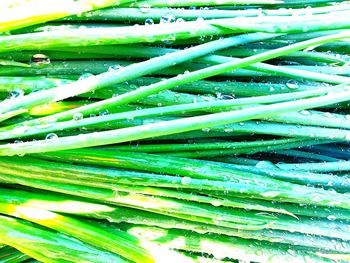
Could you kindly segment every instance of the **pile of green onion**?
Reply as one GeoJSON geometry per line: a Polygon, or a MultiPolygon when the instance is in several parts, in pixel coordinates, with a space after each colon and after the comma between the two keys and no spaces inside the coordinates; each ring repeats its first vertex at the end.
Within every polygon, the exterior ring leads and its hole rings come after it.
{"type": "Polygon", "coordinates": [[[0,3],[0,263],[40,262],[49,263],[170,263],[289,262],[293,263],[350,262],[350,2],[338,0],[248,0],[244,1],[214,0],[13,0],[0,3]]]}

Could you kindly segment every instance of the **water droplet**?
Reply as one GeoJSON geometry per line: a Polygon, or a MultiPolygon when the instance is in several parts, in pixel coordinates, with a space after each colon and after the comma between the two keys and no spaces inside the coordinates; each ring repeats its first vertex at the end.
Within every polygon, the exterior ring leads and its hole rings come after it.
{"type": "Polygon", "coordinates": [[[24,91],[22,89],[16,88],[16,89],[9,91],[8,99],[12,99],[24,96],[24,91]]]}
{"type": "Polygon", "coordinates": [[[302,110],[301,112],[300,110],[300,114],[307,116],[311,115],[311,112],[306,110],[302,110]]]}
{"type": "Polygon", "coordinates": [[[148,17],[145,21],[145,25],[153,25],[154,23],[153,19],[149,18],[148,17]]]}
{"type": "Polygon", "coordinates": [[[182,177],[181,180],[181,184],[186,185],[190,184],[191,182],[191,178],[189,177],[182,177]]]}
{"type": "Polygon", "coordinates": [[[329,181],[327,184],[327,186],[334,186],[334,182],[333,181],[329,181]]]}
{"type": "Polygon", "coordinates": [[[33,93],[34,93],[42,91],[44,89],[39,88],[35,88],[30,92],[33,93]]]}
{"type": "Polygon", "coordinates": [[[162,43],[166,44],[167,45],[173,44],[176,39],[175,35],[169,35],[167,36],[162,39],[161,38],[162,43]]]}
{"type": "MultiPolygon", "coordinates": [[[[15,139],[14,144],[21,144],[24,142],[20,140],[16,140],[15,139]]],[[[25,155],[24,153],[17,152],[17,156],[20,156],[21,157],[25,155]]]]}
{"type": "Polygon", "coordinates": [[[220,97],[224,100],[230,100],[235,99],[235,96],[233,95],[222,95],[222,97],[220,97]]]}
{"type": "Polygon", "coordinates": [[[58,139],[58,138],[57,134],[53,133],[48,133],[50,134],[47,134],[45,139],[48,140],[54,140],[58,139]]]}
{"type": "Polygon", "coordinates": [[[208,132],[206,133],[210,132],[210,128],[203,128],[202,131],[204,132],[208,132]]]}
{"type": "Polygon", "coordinates": [[[119,70],[123,68],[122,66],[118,65],[113,65],[109,67],[108,70],[110,72],[118,71],[119,70]]]}
{"type": "Polygon", "coordinates": [[[263,197],[273,198],[278,196],[280,193],[281,192],[276,191],[272,191],[272,190],[270,191],[266,191],[260,195],[264,196],[263,197]]]}
{"type": "Polygon", "coordinates": [[[327,219],[331,221],[333,221],[337,219],[337,217],[333,215],[329,215],[328,217],[327,215],[327,219]]]}
{"type": "Polygon", "coordinates": [[[222,95],[223,97],[222,93],[218,92],[216,93],[215,94],[218,99],[222,99],[222,95]]]}
{"type": "Polygon", "coordinates": [[[51,62],[48,56],[47,56],[43,54],[34,54],[31,58],[31,63],[32,63],[36,65],[46,65],[51,63],[51,62]]]}
{"type": "Polygon", "coordinates": [[[293,80],[289,80],[286,84],[286,86],[290,89],[298,89],[299,87],[297,82],[293,80]]]}
{"type": "Polygon", "coordinates": [[[324,197],[322,194],[317,193],[313,193],[312,195],[311,193],[311,197],[310,195],[312,201],[317,202],[321,201],[324,197]]]}
{"type": "Polygon", "coordinates": [[[177,18],[175,22],[177,23],[181,23],[185,22],[185,20],[181,18],[178,18],[178,20],[177,18]]]}
{"type": "Polygon", "coordinates": [[[109,114],[109,111],[108,110],[104,110],[100,112],[99,111],[99,116],[104,116],[109,114]]]}
{"type": "Polygon", "coordinates": [[[277,166],[271,162],[269,161],[260,161],[258,162],[257,162],[255,166],[258,168],[264,168],[264,169],[268,168],[272,169],[270,168],[277,168],[277,166]]]}
{"type": "Polygon", "coordinates": [[[216,207],[221,206],[222,206],[222,202],[219,200],[215,200],[211,201],[211,204],[216,207]]]}
{"type": "Polygon", "coordinates": [[[82,113],[78,112],[79,113],[74,113],[73,116],[73,120],[76,121],[82,120],[84,116],[83,115],[82,113]]]}
{"type": "Polygon", "coordinates": [[[163,16],[162,16],[160,20],[160,23],[163,24],[167,24],[175,22],[176,19],[174,15],[172,14],[167,14],[163,16]]]}
{"type": "Polygon", "coordinates": [[[332,118],[335,116],[333,114],[329,112],[325,112],[323,115],[328,118],[332,118]]]}

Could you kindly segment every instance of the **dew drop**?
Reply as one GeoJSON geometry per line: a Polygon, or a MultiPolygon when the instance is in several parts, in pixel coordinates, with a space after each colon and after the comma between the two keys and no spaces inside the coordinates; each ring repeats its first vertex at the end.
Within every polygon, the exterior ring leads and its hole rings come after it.
{"type": "Polygon", "coordinates": [[[160,23],[163,24],[167,24],[175,22],[176,20],[175,16],[172,14],[167,14],[163,16],[162,16],[160,20],[160,23]]]}
{"type": "Polygon", "coordinates": [[[48,133],[50,134],[47,134],[45,139],[48,140],[54,140],[58,139],[58,138],[57,134],[53,133],[48,133]]]}
{"type": "Polygon", "coordinates": [[[333,221],[337,219],[337,217],[333,215],[329,215],[328,217],[327,215],[327,219],[331,221],[333,221]]]}
{"type": "Polygon", "coordinates": [[[326,112],[322,114],[327,118],[332,118],[335,116],[333,114],[329,112],[326,112]]]}
{"type": "Polygon", "coordinates": [[[145,21],[145,25],[153,25],[154,23],[153,19],[149,18],[148,17],[145,21]]]}
{"type": "Polygon", "coordinates": [[[321,201],[324,197],[323,196],[322,194],[315,193],[310,195],[312,201],[317,202],[321,201]]]}
{"type": "Polygon", "coordinates": [[[190,184],[191,182],[191,178],[189,177],[182,177],[181,180],[181,184],[186,185],[190,184]]]}
{"type": "Polygon", "coordinates": [[[290,89],[298,89],[299,87],[297,82],[293,80],[289,80],[286,84],[286,86],[290,89]]]}
{"type": "Polygon", "coordinates": [[[222,202],[219,200],[214,200],[210,202],[212,203],[211,204],[216,207],[222,206],[222,202]]]}
{"type": "Polygon", "coordinates": [[[51,62],[49,57],[43,54],[34,54],[31,58],[31,63],[35,64],[36,65],[47,65],[51,63],[51,62]]]}
{"type": "Polygon", "coordinates": [[[222,99],[222,95],[223,97],[222,93],[218,92],[215,94],[218,99],[222,99]]]}
{"type": "Polygon", "coordinates": [[[166,44],[167,45],[173,44],[176,39],[175,35],[169,35],[161,39],[162,43],[166,44]]]}
{"type": "Polygon", "coordinates": [[[277,197],[280,193],[277,191],[266,191],[261,194],[264,198],[265,197],[272,198],[277,197]]]}
{"type": "Polygon", "coordinates": [[[181,18],[177,18],[175,22],[177,23],[181,23],[185,22],[185,20],[181,18]]]}
{"type": "MultiPolygon", "coordinates": [[[[24,142],[20,140],[16,140],[15,139],[14,144],[21,144],[24,142]]],[[[26,154],[18,152],[17,153],[16,155],[20,157],[24,156],[26,154]]]]}
{"type": "Polygon", "coordinates": [[[302,110],[301,112],[300,110],[300,114],[307,116],[311,115],[311,112],[306,110],[302,110]]]}
{"type": "Polygon", "coordinates": [[[8,99],[12,99],[17,98],[24,96],[24,91],[22,89],[16,88],[16,89],[9,91],[8,99]]]}
{"type": "Polygon", "coordinates": [[[99,112],[99,116],[105,116],[109,114],[109,111],[108,110],[104,110],[104,111],[99,112]]]}
{"type": "Polygon", "coordinates": [[[122,66],[118,65],[113,65],[109,67],[108,70],[110,72],[114,72],[119,70],[123,68],[122,66]]]}
{"type": "Polygon", "coordinates": [[[235,96],[233,95],[222,95],[221,99],[226,100],[230,100],[235,99],[235,96]]]}
{"type": "Polygon", "coordinates": [[[327,184],[327,186],[334,186],[334,185],[333,181],[329,181],[327,184]]]}
{"type": "Polygon", "coordinates": [[[78,121],[83,119],[83,117],[84,117],[82,113],[78,112],[79,113],[74,113],[73,118],[74,121],[78,121]]]}
{"type": "Polygon", "coordinates": [[[266,168],[277,168],[272,162],[268,161],[260,161],[258,162],[257,162],[255,166],[257,167],[255,168],[261,168],[259,169],[266,168]]]}

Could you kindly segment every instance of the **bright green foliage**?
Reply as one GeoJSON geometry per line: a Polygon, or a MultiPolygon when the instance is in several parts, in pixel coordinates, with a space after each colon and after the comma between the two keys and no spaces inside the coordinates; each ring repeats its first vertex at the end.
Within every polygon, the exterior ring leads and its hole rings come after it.
{"type": "Polygon", "coordinates": [[[176,262],[180,263],[283,262],[348,262],[350,258],[350,152],[348,148],[350,137],[350,25],[348,1],[302,0],[256,0],[246,1],[174,0],[170,1],[152,0],[15,0],[0,2],[0,262],[15,263],[125,262],[150,263],[176,262]]]}

